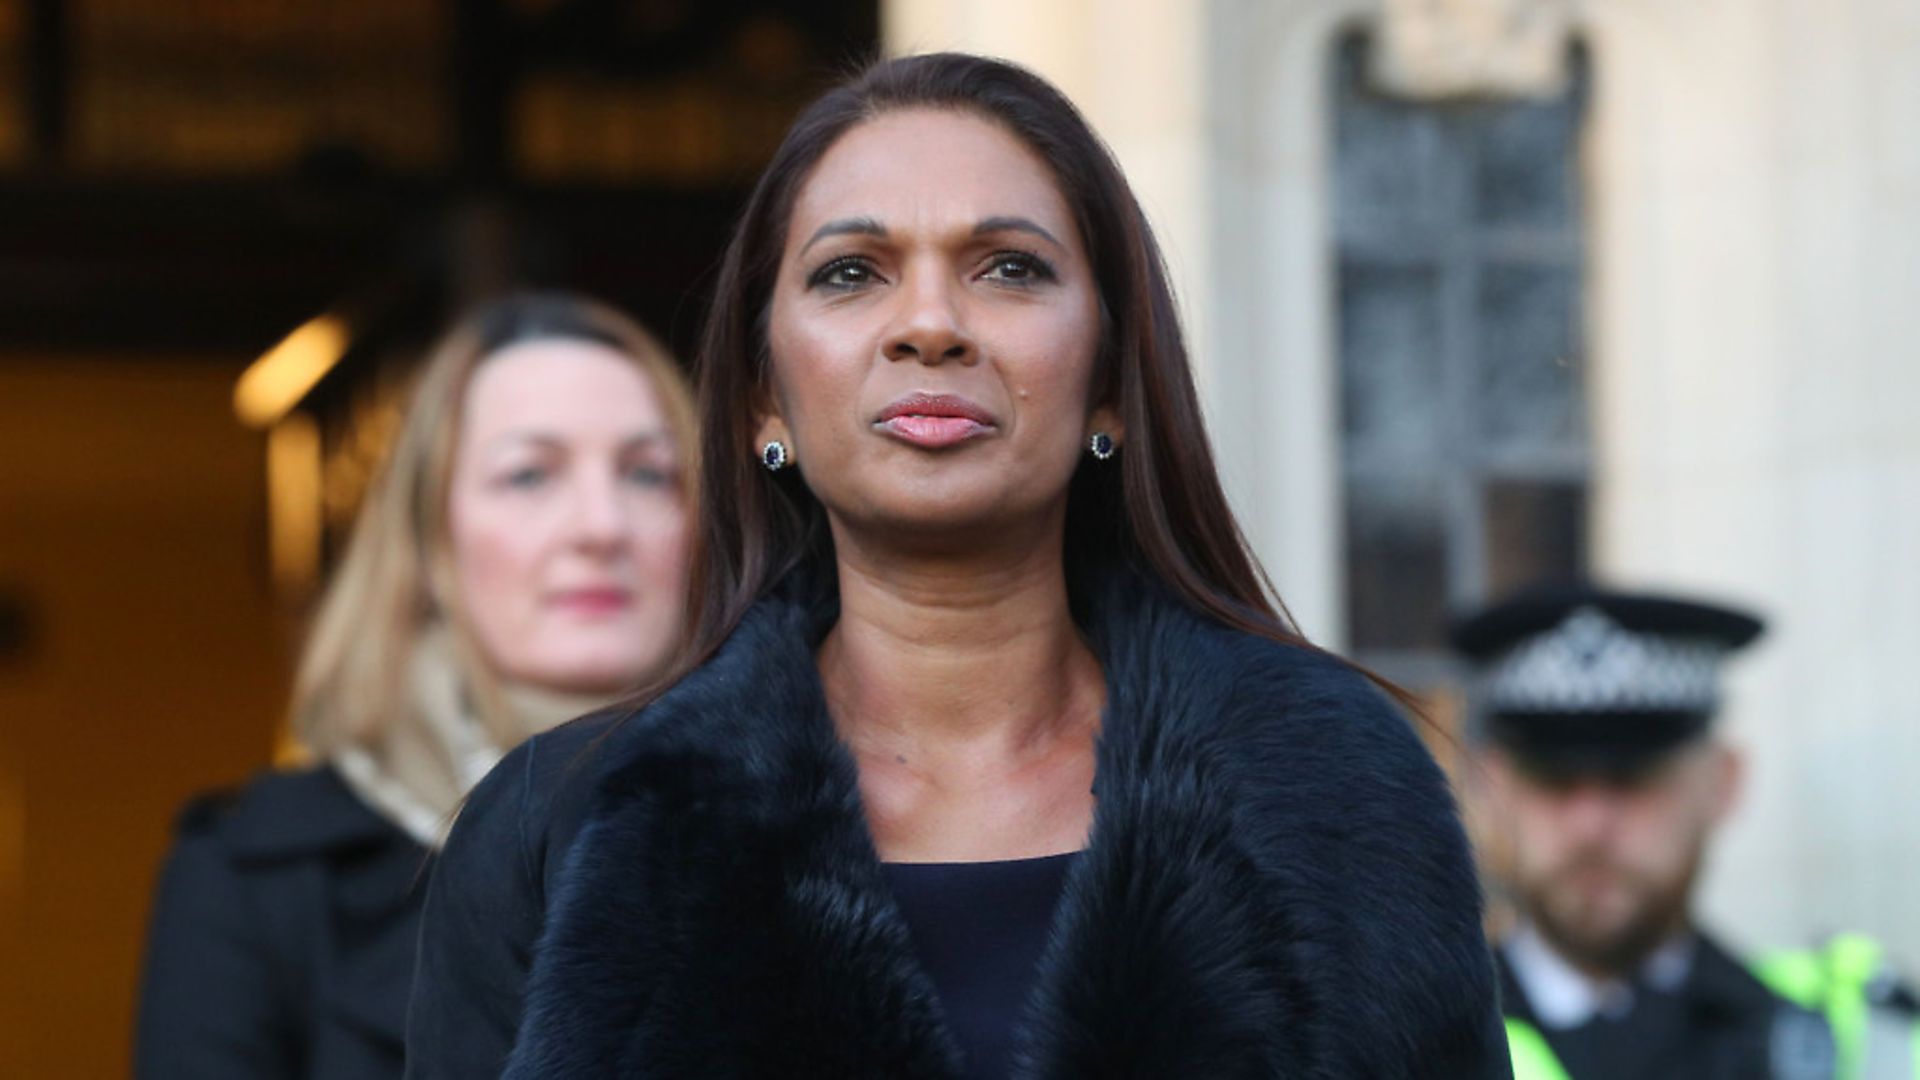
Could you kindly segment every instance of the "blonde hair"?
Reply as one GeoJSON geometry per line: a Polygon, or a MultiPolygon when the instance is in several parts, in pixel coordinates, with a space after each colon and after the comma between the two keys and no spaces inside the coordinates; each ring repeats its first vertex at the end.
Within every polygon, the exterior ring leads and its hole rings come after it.
{"type": "Polygon", "coordinates": [[[294,733],[309,752],[325,757],[345,747],[369,743],[393,725],[413,723],[405,676],[422,634],[441,621],[452,631],[456,661],[478,719],[498,746],[511,747],[520,729],[506,711],[500,680],[486,663],[463,618],[453,567],[448,518],[450,480],[467,387],[484,361],[510,346],[545,340],[578,340],[603,345],[631,360],[655,391],[683,465],[682,491],[692,504],[697,447],[695,411],[686,381],[665,348],[635,322],[606,305],[566,294],[525,292],[484,304],[457,320],[431,352],[418,377],[401,427],[365,498],[344,555],[316,611],[296,674],[291,709],[294,733]]]}

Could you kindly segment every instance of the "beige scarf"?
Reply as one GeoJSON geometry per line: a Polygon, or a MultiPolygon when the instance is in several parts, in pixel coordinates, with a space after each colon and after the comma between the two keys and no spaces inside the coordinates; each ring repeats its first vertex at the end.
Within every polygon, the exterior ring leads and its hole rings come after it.
{"type": "MultiPolygon", "coordinates": [[[[406,690],[412,706],[412,723],[390,724],[376,739],[337,750],[330,759],[353,792],[421,844],[436,851],[443,843],[454,814],[467,793],[510,750],[490,735],[474,712],[468,688],[464,685],[452,633],[442,625],[421,636],[406,671],[406,690]]],[[[503,687],[504,702],[518,727],[516,742],[609,703],[603,698],[563,694],[510,684],[503,687]]]]}

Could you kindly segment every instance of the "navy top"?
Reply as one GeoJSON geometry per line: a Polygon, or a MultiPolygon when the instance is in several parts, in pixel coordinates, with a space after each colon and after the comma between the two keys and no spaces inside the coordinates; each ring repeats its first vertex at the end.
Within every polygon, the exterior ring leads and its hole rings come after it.
{"type": "Polygon", "coordinates": [[[934,985],[950,1029],[965,1054],[968,1080],[1005,1080],[1011,1069],[1017,1024],[1029,994],[1067,876],[1077,852],[1029,859],[972,863],[885,863],[882,867],[886,881],[907,924],[916,953],[934,985]]]}

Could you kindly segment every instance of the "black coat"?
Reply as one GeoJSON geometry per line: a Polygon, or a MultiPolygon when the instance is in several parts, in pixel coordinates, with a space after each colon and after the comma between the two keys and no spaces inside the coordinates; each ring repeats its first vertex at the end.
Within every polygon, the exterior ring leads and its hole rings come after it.
{"type": "MultiPolygon", "coordinates": [[[[837,615],[829,592],[791,583],[753,609],[717,656],[623,726],[598,719],[562,727],[518,749],[471,795],[432,881],[408,1036],[409,1077],[601,1077],[954,1077],[959,1052],[885,885],[859,801],[855,763],[833,732],[812,652],[837,615]]],[[[1474,868],[1443,777],[1408,724],[1361,678],[1332,657],[1227,631],[1195,616],[1137,579],[1117,577],[1075,607],[1107,674],[1108,704],[1098,751],[1093,836],[1069,878],[1025,1013],[1019,1077],[1498,1077],[1509,1073],[1474,868]]]]}
{"type": "Polygon", "coordinates": [[[351,793],[332,769],[264,775],[235,794],[198,800],[185,814],[155,898],[140,1005],[135,1056],[137,1076],[147,1080],[281,1080],[376,1080],[402,1073],[404,1019],[424,891],[426,850],[351,793]]]}

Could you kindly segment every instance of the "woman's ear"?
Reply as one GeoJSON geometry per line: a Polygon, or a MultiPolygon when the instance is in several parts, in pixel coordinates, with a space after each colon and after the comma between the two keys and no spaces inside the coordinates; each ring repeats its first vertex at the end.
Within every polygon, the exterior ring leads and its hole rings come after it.
{"type": "Polygon", "coordinates": [[[791,450],[792,444],[791,434],[785,423],[776,395],[768,380],[762,379],[753,392],[753,412],[755,419],[755,447],[756,451],[770,441],[779,440],[791,450]]]}
{"type": "Polygon", "coordinates": [[[1097,433],[1106,433],[1117,447],[1125,444],[1124,422],[1120,419],[1118,409],[1110,405],[1102,405],[1092,410],[1084,436],[1088,438],[1097,433]]]}
{"type": "Polygon", "coordinates": [[[755,444],[757,449],[765,446],[772,441],[778,441],[786,445],[791,451],[792,440],[784,422],[777,414],[767,413],[761,415],[756,428],[755,444]]]}

